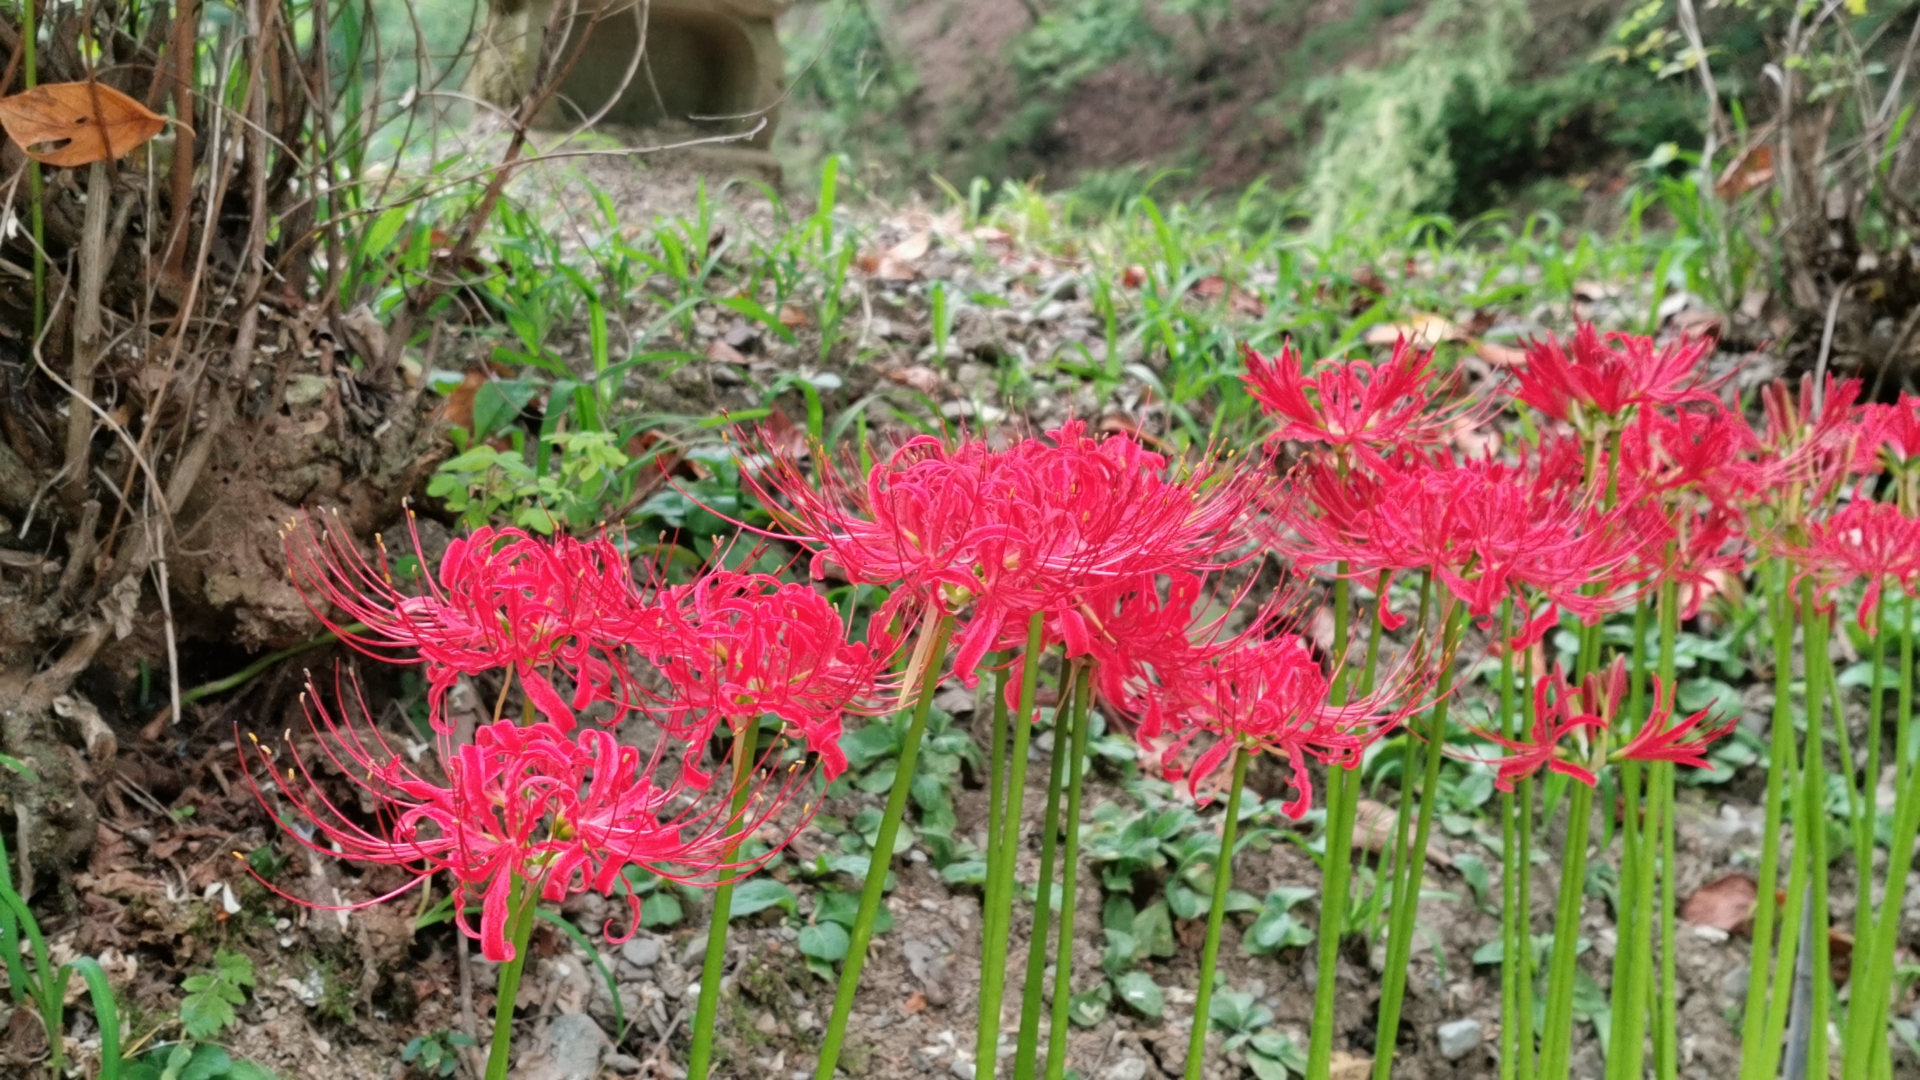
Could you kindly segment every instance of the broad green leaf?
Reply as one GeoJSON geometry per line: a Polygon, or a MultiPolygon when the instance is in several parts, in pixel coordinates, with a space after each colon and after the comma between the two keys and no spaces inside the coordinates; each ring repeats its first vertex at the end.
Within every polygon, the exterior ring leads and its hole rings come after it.
{"type": "Polygon", "coordinates": [[[1114,978],[1114,987],[1121,1001],[1134,1011],[1149,1019],[1159,1019],[1164,1012],[1165,1002],[1163,991],[1146,973],[1137,970],[1127,972],[1114,978]]]}
{"type": "Polygon", "coordinates": [[[803,928],[800,933],[797,944],[801,953],[809,957],[828,962],[837,962],[846,956],[850,941],[848,931],[835,922],[822,922],[803,928]]]}
{"type": "Polygon", "coordinates": [[[1157,902],[1139,912],[1135,917],[1132,934],[1137,943],[1136,955],[1145,955],[1164,958],[1174,956],[1176,949],[1167,903],[1157,902]]]}
{"type": "Polygon", "coordinates": [[[790,914],[797,914],[797,902],[791,890],[784,884],[774,879],[762,877],[751,879],[736,886],[732,896],[728,916],[730,920],[761,911],[778,905],[790,914]]]}

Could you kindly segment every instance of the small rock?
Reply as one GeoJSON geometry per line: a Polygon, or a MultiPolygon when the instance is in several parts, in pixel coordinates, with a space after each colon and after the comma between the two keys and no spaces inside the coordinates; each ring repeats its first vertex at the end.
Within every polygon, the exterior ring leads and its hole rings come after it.
{"type": "Polygon", "coordinates": [[[630,1075],[638,1073],[642,1066],[642,1062],[638,1059],[622,1053],[610,1052],[603,1057],[603,1066],[620,1075],[630,1075]]]}
{"type": "Polygon", "coordinates": [[[649,936],[635,936],[622,945],[621,952],[623,959],[639,968],[649,968],[659,961],[663,952],[659,939],[649,936]]]}
{"type": "Polygon", "coordinates": [[[690,939],[683,951],[683,962],[689,964],[694,963],[703,959],[709,936],[703,931],[690,939]]]}
{"type": "Polygon", "coordinates": [[[549,1023],[540,1047],[518,1074],[524,1080],[597,1080],[603,1055],[610,1046],[607,1036],[590,1017],[583,1013],[569,1012],[557,1016],[549,1023]]]}
{"type": "Polygon", "coordinates": [[[761,1012],[756,1018],[754,1024],[755,1030],[764,1035],[773,1036],[778,1030],[779,1025],[776,1017],[771,1012],[761,1012]]]}
{"type": "Polygon", "coordinates": [[[975,1073],[974,1064],[970,1061],[957,1059],[949,1064],[949,1071],[956,1080],[974,1080],[975,1073]]]}
{"type": "Polygon", "coordinates": [[[1441,1055],[1449,1061],[1458,1060],[1482,1043],[1483,1027],[1479,1020],[1467,1018],[1441,1024],[1437,1030],[1441,1055]]]}
{"type": "Polygon", "coordinates": [[[1104,1080],[1144,1080],[1148,1070],[1147,1062],[1140,1058],[1128,1057],[1121,1060],[1107,1070],[1104,1075],[1104,1080]]]}
{"type": "Polygon", "coordinates": [[[818,1027],[818,1021],[814,1012],[809,1009],[803,1009],[796,1014],[795,1021],[799,1028],[806,1031],[811,1031],[818,1027]]]}

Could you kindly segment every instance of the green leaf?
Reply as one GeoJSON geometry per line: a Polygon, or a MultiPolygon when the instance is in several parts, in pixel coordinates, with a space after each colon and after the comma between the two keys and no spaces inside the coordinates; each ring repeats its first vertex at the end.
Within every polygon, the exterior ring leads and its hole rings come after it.
{"type": "Polygon", "coordinates": [[[1483,908],[1487,907],[1489,902],[1490,880],[1488,868],[1483,859],[1476,854],[1464,853],[1454,857],[1455,868],[1459,869],[1473,894],[1477,905],[1483,908]]]}
{"type": "Polygon", "coordinates": [[[736,886],[732,896],[728,916],[729,920],[756,913],[770,907],[779,906],[791,914],[797,914],[797,902],[791,890],[784,884],[772,878],[759,877],[751,879],[736,886]]]}
{"type": "Polygon", "coordinates": [[[1131,964],[1138,950],[1137,944],[1130,932],[1110,929],[1104,931],[1106,943],[1102,959],[1102,969],[1110,975],[1118,974],[1131,964]]]}
{"type": "Polygon", "coordinates": [[[1199,918],[1207,913],[1207,900],[1197,891],[1177,882],[1170,882],[1166,889],[1166,901],[1172,915],[1183,920],[1190,920],[1199,918]]]}
{"type": "Polygon", "coordinates": [[[848,931],[836,922],[820,922],[802,929],[797,940],[798,948],[803,955],[830,963],[839,961],[846,956],[850,942],[848,931]]]}
{"type": "Polygon", "coordinates": [[[641,905],[642,927],[658,927],[675,925],[684,918],[684,908],[679,898],[669,891],[662,890],[644,898],[641,905]]]}
{"type": "Polygon", "coordinates": [[[951,884],[983,885],[987,876],[987,867],[984,861],[976,860],[953,861],[939,871],[942,879],[951,884]]]}
{"type": "Polygon", "coordinates": [[[863,769],[878,759],[895,754],[899,745],[899,734],[885,722],[873,722],[843,735],[840,742],[841,749],[848,759],[849,767],[855,770],[863,769]]]}
{"type": "Polygon", "coordinates": [[[211,1038],[236,1021],[234,1006],[245,1004],[246,996],[243,987],[254,985],[255,977],[252,960],[245,955],[222,949],[215,954],[215,967],[213,972],[188,976],[181,985],[188,992],[182,1003],[180,1013],[183,1027],[191,1038],[198,1040],[211,1038]]]}
{"type": "Polygon", "coordinates": [[[1247,1065],[1258,1080],[1287,1080],[1288,1068],[1278,1060],[1256,1052],[1247,1055],[1247,1065]]]}
{"type": "Polygon", "coordinates": [[[1068,1015],[1074,1024],[1084,1027],[1092,1027],[1104,1020],[1108,1014],[1111,997],[1111,991],[1104,981],[1093,991],[1072,995],[1069,1000],[1068,1015]]]}
{"type": "Polygon", "coordinates": [[[1504,961],[1504,943],[1502,939],[1496,938],[1485,943],[1475,950],[1471,957],[1471,963],[1475,965],[1490,965],[1499,964],[1504,961]]]}
{"type": "Polygon", "coordinates": [[[1147,973],[1135,970],[1115,977],[1114,987],[1121,1001],[1134,1011],[1149,1019],[1159,1019],[1164,1011],[1165,1001],[1163,992],[1147,973]]]}
{"type": "Polygon", "coordinates": [[[1166,902],[1156,902],[1139,912],[1135,917],[1131,933],[1137,943],[1136,955],[1143,954],[1162,958],[1171,957],[1177,952],[1166,902]]]}
{"type": "Polygon", "coordinates": [[[190,1060],[178,1073],[178,1080],[213,1080],[228,1075],[233,1065],[230,1055],[221,1047],[210,1045],[202,1045],[196,1048],[190,1060]]]}
{"type": "Polygon", "coordinates": [[[1125,895],[1109,895],[1104,902],[1102,912],[1102,926],[1109,930],[1123,931],[1130,935],[1137,912],[1131,899],[1125,895]]]}
{"type": "Polygon", "coordinates": [[[1249,1043],[1249,1048],[1256,1054],[1277,1062],[1293,1072],[1305,1076],[1308,1062],[1306,1053],[1287,1035],[1266,1029],[1254,1035],[1249,1043]]]}
{"type": "Polygon", "coordinates": [[[492,380],[483,384],[475,394],[473,404],[473,438],[476,442],[490,437],[513,422],[537,394],[538,389],[533,383],[522,380],[492,380]]]}

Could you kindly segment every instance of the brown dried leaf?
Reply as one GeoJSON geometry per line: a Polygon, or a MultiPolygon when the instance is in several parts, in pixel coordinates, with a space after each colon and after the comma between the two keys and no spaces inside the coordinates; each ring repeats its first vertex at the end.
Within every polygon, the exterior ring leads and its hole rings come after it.
{"type": "Polygon", "coordinates": [[[1748,149],[1731,163],[1716,180],[1715,193],[1721,200],[1729,200],[1772,181],[1775,171],[1773,165],[1770,145],[1763,143],[1748,149]]]}
{"type": "Polygon", "coordinates": [[[1451,321],[1437,314],[1416,313],[1403,323],[1389,323],[1377,324],[1366,331],[1363,340],[1366,345],[1390,346],[1403,337],[1417,347],[1430,349],[1442,341],[1455,342],[1468,340],[1469,334],[1451,321]]]}
{"type": "Polygon", "coordinates": [[[1689,924],[1713,927],[1729,933],[1746,929],[1757,902],[1757,883],[1745,874],[1734,873],[1722,876],[1700,887],[1683,904],[1678,914],[1681,919],[1689,924]]]}
{"type": "Polygon", "coordinates": [[[1373,1062],[1371,1058],[1357,1056],[1347,1052],[1336,1050],[1331,1057],[1329,1076],[1330,1080],[1363,1080],[1371,1075],[1373,1062]]]}
{"type": "Polygon", "coordinates": [[[73,82],[42,85],[0,100],[0,125],[30,158],[41,163],[61,167],[73,167],[118,158],[157,135],[166,126],[166,120],[127,95],[97,82],[73,82]]]}
{"type": "Polygon", "coordinates": [[[1481,359],[1496,367],[1510,367],[1517,366],[1525,361],[1526,351],[1516,347],[1500,343],[1483,340],[1475,344],[1475,352],[1481,359]]]}

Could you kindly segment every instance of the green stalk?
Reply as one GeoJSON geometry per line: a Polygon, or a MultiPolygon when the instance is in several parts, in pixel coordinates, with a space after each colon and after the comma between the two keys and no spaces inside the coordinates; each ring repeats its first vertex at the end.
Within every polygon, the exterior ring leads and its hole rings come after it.
{"type": "MultiPolygon", "coordinates": [[[[999,906],[996,901],[1002,886],[1000,853],[1005,809],[1004,803],[1008,750],[1008,709],[1005,693],[1011,678],[1010,657],[996,652],[993,659],[996,672],[991,715],[987,852],[987,875],[983,893],[982,957],[984,963],[993,940],[997,940],[999,906]]],[[[976,1032],[977,1042],[983,1032],[997,1029],[997,1017],[991,1020],[988,1016],[989,998],[982,992],[977,1001],[976,1032]]]]}
{"type": "MultiPolygon", "coordinates": [[[[1640,781],[1641,769],[1638,761],[1625,761],[1617,772],[1622,819],[1618,890],[1623,900],[1618,912],[1610,994],[1611,1022],[1607,1075],[1615,1080],[1637,1080],[1642,1075],[1645,1006],[1637,994],[1637,970],[1650,946],[1650,940],[1634,928],[1646,925],[1640,883],[1642,866],[1640,781]]],[[[1633,726],[1644,722],[1645,642],[1650,607],[1643,599],[1635,610],[1630,701],[1623,717],[1624,736],[1631,737],[1633,726]]],[[[1644,910],[1650,913],[1652,900],[1650,887],[1644,897],[1644,910]]]]}
{"type": "Polygon", "coordinates": [[[1453,677],[1453,656],[1467,607],[1455,599],[1444,621],[1437,700],[1430,711],[1418,816],[1414,828],[1414,839],[1406,855],[1405,887],[1396,887],[1387,948],[1387,959],[1375,1041],[1374,1080],[1388,1080],[1391,1073],[1426,855],[1436,811],[1440,768],[1445,744],[1453,677]]]}
{"type": "MultiPolygon", "coordinates": [[[[1660,989],[1655,998],[1659,1012],[1654,1034],[1657,1076],[1662,1080],[1676,1080],[1678,1066],[1676,904],[1676,852],[1674,828],[1674,765],[1670,762],[1655,762],[1649,773],[1659,829],[1659,861],[1660,887],[1658,917],[1660,944],[1660,989]]],[[[1678,623],[1678,584],[1670,580],[1663,583],[1660,593],[1660,648],[1659,673],[1673,708],[1677,708],[1676,660],[1678,623]]]]}
{"type": "Polygon", "coordinates": [[[494,1029],[484,1080],[507,1080],[515,1002],[528,953],[528,946],[538,904],[538,890],[532,888],[516,873],[510,882],[508,934],[514,953],[512,958],[501,965],[498,974],[494,1029]]]}
{"type": "Polygon", "coordinates": [[[1052,887],[1060,826],[1058,814],[1064,767],[1069,751],[1072,710],[1076,707],[1074,690],[1070,679],[1065,681],[1063,702],[1055,715],[1054,742],[1042,828],[1042,842],[1035,912],[1029,946],[1016,1053],[1014,1077],[1030,1077],[1036,1075],[1039,1022],[1043,1009],[1044,975],[1047,954],[1046,945],[1051,919],[1052,887]]]}
{"type": "MultiPolygon", "coordinates": [[[[1415,792],[1413,786],[1419,742],[1409,729],[1403,736],[1403,752],[1400,778],[1401,796],[1396,807],[1395,830],[1386,872],[1381,875],[1375,892],[1385,888],[1389,904],[1395,904],[1404,891],[1404,882],[1415,792]]],[[[1425,632],[1433,585],[1432,575],[1423,573],[1423,578],[1416,637],[1425,632]]],[[[1376,927],[1369,926],[1369,939],[1376,927]]]]}
{"type": "MultiPolygon", "coordinates": [[[[1742,1028],[1740,1080],[1773,1080],[1777,1039],[1771,1051],[1763,1043],[1770,1011],[1770,959],[1774,951],[1781,833],[1786,805],[1785,782],[1792,769],[1794,743],[1790,694],[1794,612],[1787,598],[1787,564],[1778,558],[1768,564],[1768,605],[1772,623],[1775,694],[1764,806],[1764,822],[1749,968],[1749,977],[1742,1028]]],[[[1797,927],[1788,922],[1781,944],[1782,949],[1792,949],[1790,942],[1797,940],[1797,927]]]]}
{"type": "Polygon", "coordinates": [[[885,807],[850,938],[848,951],[816,1070],[817,1080],[832,1080],[838,1062],[857,987],[880,903],[899,825],[904,813],[919,748],[940,676],[941,665],[953,627],[952,616],[941,615],[932,626],[925,654],[919,660],[917,696],[914,712],[900,752],[895,781],[885,807]]]}
{"type": "Polygon", "coordinates": [[[1911,741],[1914,644],[1911,597],[1903,590],[1900,597],[1902,631],[1901,654],[1901,679],[1896,696],[1897,724],[1895,734],[1895,790],[1904,793],[1910,786],[1913,750],[1911,741]]]}
{"type": "MultiPolygon", "coordinates": [[[[1521,952],[1516,991],[1519,1026],[1517,1041],[1520,1048],[1516,1080],[1532,1080],[1536,1073],[1536,1046],[1534,1030],[1534,964],[1531,937],[1532,836],[1535,815],[1534,778],[1526,777],[1517,785],[1516,800],[1519,817],[1519,854],[1518,909],[1521,920],[1521,952]]],[[[1535,718],[1535,711],[1530,687],[1523,686],[1518,696],[1521,707],[1521,730],[1530,732],[1535,718]]]]}
{"type": "Polygon", "coordinates": [[[987,894],[991,909],[985,913],[985,941],[976,1046],[975,1080],[991,1080],[996,1070],[1002,998],[1006,973],[1006,958],[1010,948],[1011,914],[1033,708],[1042,644],[1043,617],[1037,611],[1030,618],[1022,671],[1017,715],[1013,719],[1013,743],[1009,764],[1006,807],[997,849],[990,852],[990,880],[997,882],[997,890],[987,894]]]}
{"type": "MultiPolygon", "coordinates": [[[[1858,1080],[1887,1073],[1886,1031],[1901,913],[1920,828],[1920,791],[1910,790],[1911,785],[1897,785],[1886,889],[1877,915],[1870,920],[1872,939],[1857,939],[1854,957],[1854,990],[1844,1042],[1843,1079],[1858,1080]]],[[[1911,600],[1902,592],[1900,620],[1903,628],[1895,735],[1896,776],[1900,771],[1911,713],[1911,684],[1913,677],[1913,652],[1910,633],[1911,600]]]]}
{"type": "MultiPolygon", "coordinates": [[[[1829,1013],[1832,993],[1830,950],[1829,866],[1825,814],[1824,702],[1832,676],[1829,651],[1831,631],[1826,614],[1816,614],[1809,586],[1803,601],[1803,624],[1807,626],[1808,677],[1807,710],[1808,731],[1805,760],[1803,798],[1807,805],[1808,833],[1795,835],[1796,848],[1805,840],[1811,849],[1808,860],[1812,882],[1810,917],[1813,949],[1809,1073],[1825,1077],[1830,1069],[1829,1013]]],[[[1844,731],[1844,715],[1835,714],[1835,727],[1844,731]]]]}
{"type": "MultiPolygon", "coordinates": [[[[1499,1055],[1501,1080],[1515,1080],[1519,1054],[1518,987],[1522,958],[1529,945],[1525,938],[1525,919],[1518,906],[1517,829],[1514,794],[1505,790],[1500,797],[1502,855],[1501,960],[1501,1017],[1499,1055]]],[[[1514,666],[1511,647],[1513,602],[1510,597],[1503,600],[1501,620],[1501,675],[1498,729],[1505,737],[1520,738],[1513,728],[1514,708],[1514,666]]]]}
{"type": "MultiPolygon", "coordinates": [[[[1316,954],[1316,981],[1307,1073],[1310,1080],[1325,1080],[1330,1075],[1338,948],[1348,903],[1352,853],[1352,837],[1359,793],[1358,769],[1329,770],[1327,789],[1327,830],[1316,954]]],[[[1341,657],[1331,689],[1332,704],[1345,704],[1347,671],[1344,659],[1348,631],[1350,583],[1346,577],[1347,564],[1343,562],[1337,567],[1334,591],[1334,649],[1341,657]]],[[[1379,613],[1387,598],[1381,589],[1370,635],[1369,656],[1373,656],[1381,629],[1379,613]]]]}
{"type": "MultiPolygon", "coordinates": [[[[1062,890],[1057,954],[1046,1070],[1047,1080],[1062,1080],[1064,1074],[1069,1002],[1072,994],[1072,938],[1076,905],[1078,850],[1084,762],[1088,738],[1090,697],[1090,664],[1078,665],[1075,685],[1071,751],[1067,766],[1068,778],[1065,835],[1061,857],[1062,890]]],[[[1051,888],[1050,881],[1042,887],[1051,888]]]]}
{"type": "MultiPolygon", "coordinates": [[[[687,1080],[705,1080],[711,1064],[713,1033],[724,964],[734,882],[730,880],[716,888],[713,899],[696,1013],[692,1030],[687,1080]]],[[[748,798],[747,787],[754,763],[759,724],[756,717],[743,725],[735,740],[732,813],[725,833],[737,837],[742,825],[742,816],[748,798]]],[[[739,846],[737,840],[727,845],[724,860],[729,866],[735,862],[739,846]]]]}
{"type": "Polygon", "coordinates": [[[1244,747],[1236,746],[1233,757],[1231,782],[1216,867],[1213,894],[1207,925],[1184,1080],[1201,1080],[1206,1037],[1210,1021],[1210,1006],[1227,895],[1230,889],[1231,865],[1240,799],[1250,756],[1244,747]]]}
{"type": "Polygon", "coordinates": [[[1585,883],[1586,857],[1593,789],[1582,783],[1573,783],[1568,807],[1569,819],[1565,846],[1562,852],[1560,879],[1549,974],[1548,997],[1539,1074],[1550,1079],[1569,1077],[1573,1022],[1572,1006],[1577,956],[1576,949],[1585,883]]]}

